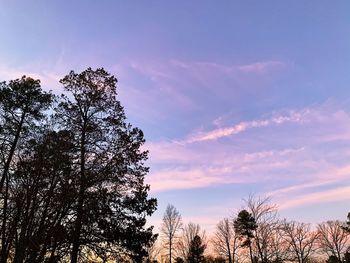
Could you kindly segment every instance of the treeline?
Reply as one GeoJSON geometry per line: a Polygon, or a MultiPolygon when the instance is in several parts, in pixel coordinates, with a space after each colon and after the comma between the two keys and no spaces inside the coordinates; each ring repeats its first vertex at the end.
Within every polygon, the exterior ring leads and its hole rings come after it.
{"type": "Polygon", "coordinates": [[[64,90],[64,94],[56,96],[41,89],[40,81],[27,77],[0,83],[0,263],[45,262],[119,262],[128,261],[141,262],[146,255],[148,248],[157,236],[152,233],[152,227],[145,227],[146,217],[151,215],[156,209],[156,200],[148,197],[149,186],[144,183],[144,177],[149,170],[144,164],[148,153],[140,148],[144,143],[144,138],[141,130],[130,125],[126,120],[123,108],[117,98],[116,84],[118,80],[103,69],[93,70],[89,68],[81,73],[71,72],[60,81],[64,90]]]}
{"type": "Polygon", "coordinates": [[[322,262],[333,263],[350,263],[350,213],[348,222],[334,221],[329,221],[314,225],[279,218],[277,206],[271,203],[269,198],[256,198],[252,196],[245,201],[244,208],[236,214],[222,220],[217,224],[214,233],[208,237],[198,224],[190,223],[184,226],[180,214],[174,206],[168,205],[164,215],[160,232],[160,238],[155,245],[151,248],[147,262],[156,262],[197,263],[201,262],[214,263],[239,263],[243,262],[262,263],[278,263],[287,262],[310,263],[322,262]]]}

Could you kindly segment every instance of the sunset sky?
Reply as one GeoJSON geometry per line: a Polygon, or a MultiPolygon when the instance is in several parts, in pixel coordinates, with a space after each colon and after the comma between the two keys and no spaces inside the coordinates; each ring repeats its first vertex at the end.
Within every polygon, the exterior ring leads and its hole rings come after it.
{"type": "Polygon", "coordinates": [[[81,71],[89,67],[103,67],[118,78],[119,95],[129,121],[143,130],[147,141],[146,147],[150,152],[148,164],[151,168],[146,180],[151,186],[151,195],[158,198],[158,210],[152,218],[157,229],[167,204],[171,203],[179,210],[185,223],[192,221],[211,231],[218,221],[236,212],[243,204],[242,200],[252,194],[259,196],[271,196],[273,202],[279,205],[280,216],[306,222],[319,222],[330,219],[345,219],[350,206],[350,1],[313,0],[308,1],[140,1],[33,1],[0,0],[0,81],[17,78],[24,74],[41,79],[43,88],[58,93],[63,90],[57,81],[71,70],[81,71]]]}

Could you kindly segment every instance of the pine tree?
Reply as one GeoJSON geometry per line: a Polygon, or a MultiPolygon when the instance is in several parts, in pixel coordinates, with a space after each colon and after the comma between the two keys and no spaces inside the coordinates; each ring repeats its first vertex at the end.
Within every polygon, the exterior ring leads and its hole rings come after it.
{"type": "Polygon", "coordinates": [[[243,242],[242,246],[245,246],[249,248],[250,255],[251,261],[253,263],[254,261],[252,253],[251,240],[254,236],[254,231],[256,230],[257,226],[256,222],[254,218],[248,211],[244,210],[243,210],[241,211],[240,211],[237,217],[234,221],[234,227],[235,233],[245,239],[243,242]]]}
{"type": "Polygon", "coordinates": [[[140,149],[145,141],[141,130],[133,127],[127,123],[123,108],[117,98],[116,86],[117,80],[103,69],[93,70],[90,68],[80,73],[71,72],[60,81],[70,96],[62,96],[62,101],[56,110],[56,120],[62,128],[69,130],[74,136],[73,142],[77,150],[74,160],[75,181],[77,194],[75,203],[72,208],[72,223],[70,227],[70,232],[72,245],[71,258],[71,263],[77,263],[81,247],[89,248],[96,256],[105,257],[109,254],[121,255],[125,254],[131,256],[135,261],[139,261],[147,254],[146,248],[155,237],[152,233],[152,227],[145,228],[146,218],[156,210],[156,200],[148,197],[149,186],[144,184],[144,177],[149,169],[143,164],[147,158],[147,152],[140,149]]]}
{"type": "Polygon", "coordinates": [[[203,255],[207,245],[203,244],[201,237],[200,239],[200,236],[196,235],[193,239],[190,244],[188,256],[188,262],[191,263],[199,263],[204,262],[204,255],[203,255]]]}

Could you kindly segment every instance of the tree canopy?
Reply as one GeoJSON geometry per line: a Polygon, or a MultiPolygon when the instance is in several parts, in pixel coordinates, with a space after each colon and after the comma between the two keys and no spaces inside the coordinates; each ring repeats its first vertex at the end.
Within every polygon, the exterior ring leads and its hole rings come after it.
{"type": "Polygon", "coordinates": [[[11,258],[15,262],[56,262],[70,259],[70,262],[88,262],[96,258],[104,260],[124,260],[128,258],[140,263],[147,254],[147,249],[156,238],[152,226],[146,227],[146,220],[156,209],[156,199],[148,197],[150,186],[144,183],[144,178],[150,169],[145,164],[148,152],[141,149],[145,141],[142,130],[128,123],[123,108],[117,98],[117,79],[102,68],[94,70],[89,68],[80,73],[72,71],[60,81],[65,93],[58,98],[56,106],[53,105],[54,96],[41,90],[40,81],[25,77],[0,85],[0,131],[1,177],[0,184],[3,207],[1,215],[1,249],[0,262],[6,262],[11,258]],[[20,149],[17,145],[21,140],[20,149]]]}

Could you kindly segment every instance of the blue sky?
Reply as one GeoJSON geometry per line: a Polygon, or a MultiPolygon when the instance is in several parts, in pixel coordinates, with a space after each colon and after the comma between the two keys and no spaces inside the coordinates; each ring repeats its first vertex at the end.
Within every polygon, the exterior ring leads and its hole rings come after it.
{"type": "Polygon", "coordinates": [[[185,222],[194,221],[210,231],[218,221],[238,210],[243,204],[242,200],[252,194],[271,197],[280,207],[281,216],[308,222],[318,222],[330,219],[345,219],[350,197],[350,29],[350,1],[97,1],[0,1],[0,80],[9,80],[25,74],[42,79],[43,88],[61,92],[58,80],[71,70],[81,71],[88,67],[103,67],[118,78],[120,98],[131,123],[144,130],[150,155],[151,171],[147,178],[152,188],[151,194],[159,198],[159,208],[152,220],[155,224],[159,222],[167,204],[173,203],[182,214],[185,222]]]}

